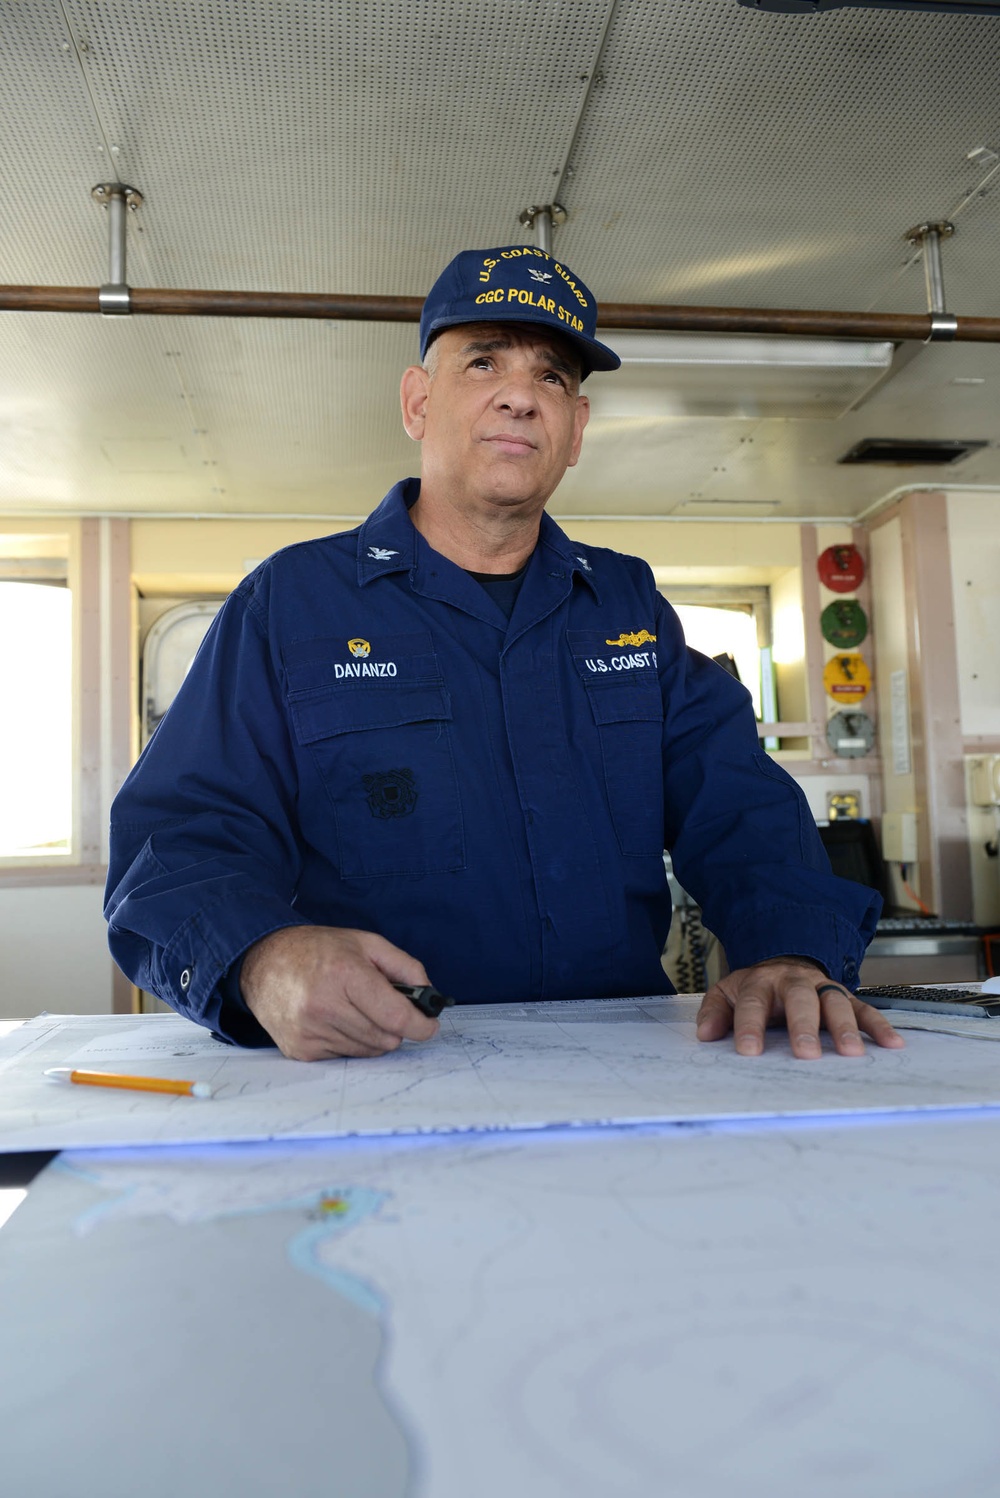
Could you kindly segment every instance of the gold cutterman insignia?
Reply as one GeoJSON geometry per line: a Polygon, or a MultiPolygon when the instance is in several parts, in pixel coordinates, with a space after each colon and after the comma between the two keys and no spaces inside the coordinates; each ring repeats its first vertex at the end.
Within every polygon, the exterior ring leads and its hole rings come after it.
{"type": "Polygon", "coordinates": [[[371,645],[367,640],[359,638],[354,638],[347,641],[348,648],[352,656],[357,657],[366,657],[370,655],[371,651],[371,645]]]}
{"type": "Polygon", "coordinates": [[[657,636],[645,630],[632,633],[623,633],[616,639],[607,639],[606,644],[612,646],[638,646],[648,642],[656,643],[657,636]]]}

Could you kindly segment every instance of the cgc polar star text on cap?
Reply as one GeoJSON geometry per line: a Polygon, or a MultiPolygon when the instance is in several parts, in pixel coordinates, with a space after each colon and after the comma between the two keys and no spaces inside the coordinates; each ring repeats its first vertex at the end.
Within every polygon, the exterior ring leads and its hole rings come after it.
{"type": "Polygon", "coordinates": [[[621,367],[619,355],[596,339],[597,304],[588,287],[556,258],[538,247],[513,245],[490,250],[466,250],[457,255],[439,276],[425,299],[420,326],[420,351],[423,359],[434,337],[443,329],[457,325],[492,321],[528,323],[550,328],[572,343],[581,359],[584,379],[594,369],[608,371],[621,367]]]}

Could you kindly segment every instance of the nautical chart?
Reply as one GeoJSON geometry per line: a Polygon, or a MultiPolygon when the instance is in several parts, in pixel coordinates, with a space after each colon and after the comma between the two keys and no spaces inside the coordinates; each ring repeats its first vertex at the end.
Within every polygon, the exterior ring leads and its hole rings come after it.
{"type": "Polygon", "coordinates": [[[466,1006],[445,1012],[437,1039],[370,1060],[293,1063],[274,1050],[244,1051],[219,1043],[204,1029],[176,1016],[41,1016],[0,1041],[0,1149],[16,1150],[126,1144],[320,1137],[636,1122],[1000,1105],[1000,1075],[994,1048],[955,1036],[908,1032],[906,1049],[890,1052],[870,1045],[864,1058],[841,1058],[830,1047],[818,1061],[795,1061],[785,1036],[774,1031],[763,1057],[739,1058],[729,1041],[700,1045],[694,1035],[695,1000],[677,998],[585,1001],[543,1005],[466,1006]],[[52,1084],[42,1074],[57,1065],[134,1071],[211,1083],[216,1095],[206,1101],[52,1084]]]}
{"type": "Polygon", "coordinates": [[[4,1489],[38,1498],[168,1498],[175,1494],[376,1498],[650,1498],[663,1493],[691,1498],[989,1498],[1000,1466],[1000,1296],[996,1288],[995,1205],[1000,1189],[1000,1119],[907,1117],[845,1122],[806,1120],[236,1146],[69,1153],[49,1167],[0,1235],[0,1385],[4,1489]]]}

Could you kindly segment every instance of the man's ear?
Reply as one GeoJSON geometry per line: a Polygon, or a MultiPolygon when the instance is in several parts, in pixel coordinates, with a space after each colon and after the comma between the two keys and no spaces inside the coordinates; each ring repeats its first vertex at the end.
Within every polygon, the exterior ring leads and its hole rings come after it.
{"type": "Polygon", "coordinates": [[[426,406],[430,384],[430,376],[423,367],[414,365],[407,368],[402,375],[400,391],[403,424],[408,436],[415,441],[421,441],[424,435],[426,406]]]}
{"type": "Polygon", "coordinates": [[[579,458],[582,444],[584,430],[589,420],[590,412],[590,406],[589,397],[580,394],[577,399],[572,447],[567,466],[575,466],[579,458]]]}

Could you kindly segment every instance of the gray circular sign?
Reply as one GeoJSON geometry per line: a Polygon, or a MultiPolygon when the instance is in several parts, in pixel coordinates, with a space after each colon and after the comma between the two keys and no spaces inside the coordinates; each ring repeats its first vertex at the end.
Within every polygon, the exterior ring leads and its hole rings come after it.
{"type": "Polygon", "coordinates": [[[827,739],[831,749],[838,757],[850,758],[863,756],[872,750],[875,733],[873,721],[866,713],[859,711],[840,711],[830,717],[827,726],[827,739]]]}

